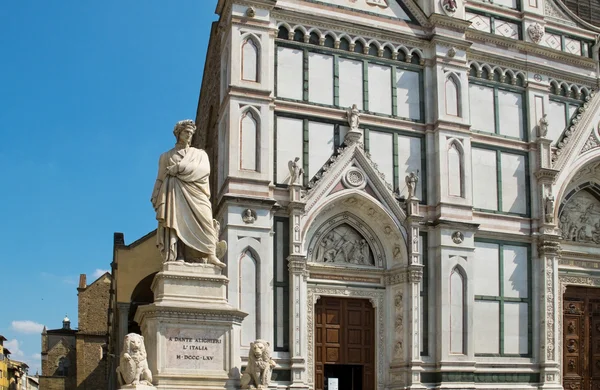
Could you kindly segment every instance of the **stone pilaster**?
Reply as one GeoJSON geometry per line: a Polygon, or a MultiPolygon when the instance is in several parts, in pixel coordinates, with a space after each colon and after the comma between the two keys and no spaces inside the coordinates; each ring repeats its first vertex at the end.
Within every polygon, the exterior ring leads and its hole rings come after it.
{"type": "Polygon", "coordinates": [[[122,344],[125,337],[128,333],[128,322],[130,306],[130,303],[117,303],[118,328],[118,336],[116,348],[116,355],[117,357],[121,355],[122,344]]]}
{"type": "Polygon", "coordinates": [[[562,389],[560,371],[561,353],[559,346],[561,336],[559,324],[561,315],[559,305],[562,295],[558,281],[558,267],[561,248],[557,236],[546,235],[541,237],[538,244],[539,270],[541,274],[540,283],[540,293],[541,301],[539,313],[541,326],[539,330],[540,340],[540,381],[543,389],[562,389]]]}
{"type": "Polygon", "coordinates": [[[301,224],[304,213],[305,203],[301,200],[302,188],[299,184],[293,184],[289,186],[290,201],[288,208],[290,223],[290,254],[288,258],[288,266],[290,274],[290,314],[291,318],[290,325],[290,359],[292,382],[290,388],[299,389],[307,389],[307,376],[306,357],[308,353],[307,348],[313,348],[307,344],[308,334],[313,329],[307,329],[306,307],[307,303],[307,281],[308,276],[306,255],[302,254],[301,224]]]}
{"type": "Polygon", "coordinates": [[[407,326],[407,358],[410,370],[409,374],[406,379],[410,389],[418,389],[425,388],[420,381],[421,372],[423,363],[420,354],[421,311],[420,304],[420,286],[423,276],[423,266],[421,255],[419,242],[420,238],[420,224],[423,218],[420,214],[419,199],[413,196],[407,200],[407,212],[408,216],[406,222],[408,233],[408,273],[406,303],[408,317],[406,322],[407,326]]]}
{"type": "Polygon", "coordinates": [[[307,388],[307,380],[306,357],[308,353],[307,348],[313,348],[307,344],[308,332],[312,332],[314,329],[307,329],[306,309],[307,303],[307,287],[306,280],[308,276],[308,272],[306,268],[306,257],[301,255],[290,255],[288,258],[288,264],[290,275],[290,314],[291,318],[290,329],[290,359],[292,382],[290,388],[299,389],[307,388]]]}

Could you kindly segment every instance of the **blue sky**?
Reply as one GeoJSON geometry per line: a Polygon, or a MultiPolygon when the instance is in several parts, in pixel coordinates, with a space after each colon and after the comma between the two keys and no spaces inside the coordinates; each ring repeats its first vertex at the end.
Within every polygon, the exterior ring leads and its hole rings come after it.
{"type": "Polygon", "coordinates": [[[180,0],[167,2],[158,0],[48,1],[3,1],[0,5],[0,40],[3,54],[0,66],[0,162],[3,174],[0,196],[0,210],[4,223],[0,231],[2,296],[0,314],[0,333],[6,337],[14,359],[28,361],[33,374],[39,367],[41,324],[58,329],[66,313],[77,327],[77,285],[79,274],[86,273],[90,284],[101,270],[108,270],[112,257],[112,241],[114,231],[123,232],[128,243],[151,231],[155,225],[150,199],[159,154],[173,145],[172,128],[176,121],[195,116],[211,22],[218,18],[215,14],[216,0],[180,0]]]}

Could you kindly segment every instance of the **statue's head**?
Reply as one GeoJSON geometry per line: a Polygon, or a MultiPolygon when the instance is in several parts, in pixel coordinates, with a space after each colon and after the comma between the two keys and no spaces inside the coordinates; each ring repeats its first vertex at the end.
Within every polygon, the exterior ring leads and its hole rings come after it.
{"type": "Polygon", "coordinates": [[[173,132],[178,142],[183,142],[189,145],[196,130],[196,127],[194,121],[189,119],[187,120],[178,121],[174,128],[173,132]]]}

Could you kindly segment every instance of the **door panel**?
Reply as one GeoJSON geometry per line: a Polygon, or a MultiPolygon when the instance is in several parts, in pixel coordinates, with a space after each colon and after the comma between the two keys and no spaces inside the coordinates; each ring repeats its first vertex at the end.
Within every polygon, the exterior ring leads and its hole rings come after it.
{"type": "Polygon", "coordinates": [[[362,390],[373,390],[375,385],[374,364],[374,310],[369,300],[328,297],[321,297],[315,306],[315,313],[317,317],[315,324],[315,390],[323,390],[325,383],[325,364],[357,365],[362,367],[362,390]]]}
{"type": "Polygon", "coordinates": [[[569,286],[563,298],[563,388],[573,390],[580,390],[589,389],[600,390],[600,289],[569,286]]]}

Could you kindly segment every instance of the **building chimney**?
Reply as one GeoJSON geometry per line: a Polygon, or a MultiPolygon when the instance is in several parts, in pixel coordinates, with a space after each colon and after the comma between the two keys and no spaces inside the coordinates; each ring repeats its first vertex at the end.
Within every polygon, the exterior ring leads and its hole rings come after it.
{"type": "Polygon", "coordinates": [[[87,284],[86,283],[86,274],[80,274],[79,285],[78,289],[82,289],[86,288],[87,284]]]}

